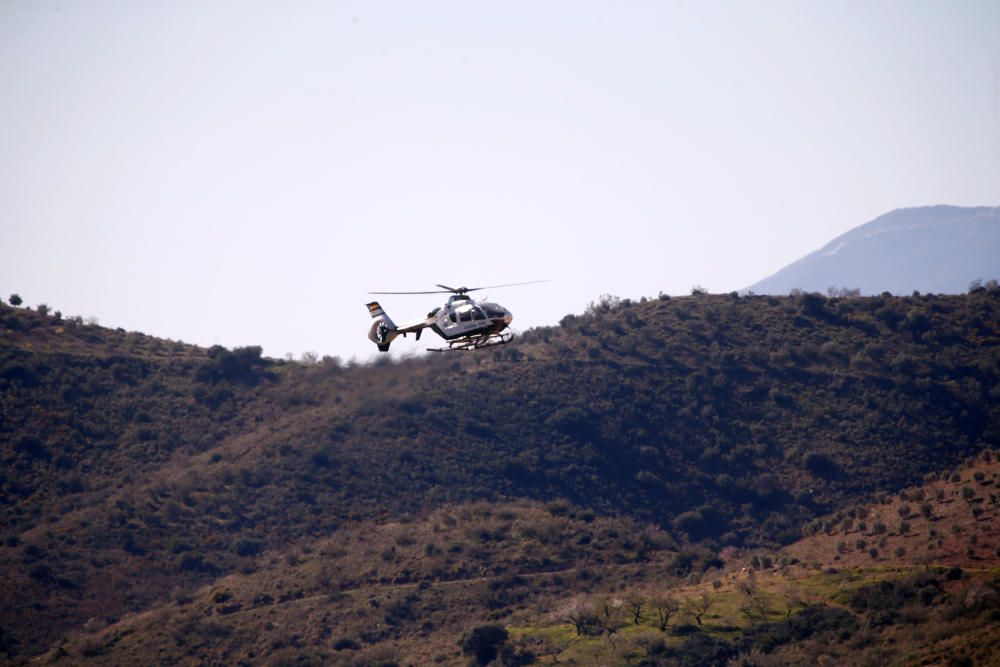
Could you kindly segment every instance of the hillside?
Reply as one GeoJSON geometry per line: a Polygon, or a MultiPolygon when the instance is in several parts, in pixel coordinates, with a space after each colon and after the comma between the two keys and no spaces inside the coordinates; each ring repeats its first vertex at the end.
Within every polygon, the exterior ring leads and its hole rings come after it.
{"type": "Polygon", "coordinates": [[[340,641],[352,657],[372,662],[379,651],[425,650],[448,661],[470,622],[526,623],[545,607],[599,584],[664,583],[712,568],[726,550],[777,550],[815,529],[816,521],[905,488],[1000,442],[1000,293],[982,290],[969,295],[865,298],[697,296],[632,302],[609,298],[551,328],[530,331],[500,350],[352,367],[289,364],[261,358],[259,348],[206,350],[136,334],[62,321],[27,309],[0,309],[0,367],[3,547],[2,648],[13,661],[57,647],[72,661],[156,648],[164,665],[186,656],[213,664],[330,655],[340,641]],[[268,606],[280,599],[328,600],[297,637],[274,635],[268,606]],[[390,624],[382,595],[394,596],[390,624]],[[178,626],[195,609],[198,624],[178,626]]]}
{"type": "Polygon", "coordinates": [[[461,646],[478,630],[507,626],[492,646],[507,665],[532,664],[710,664],[742,654],[753,665],[897,663],[907,665],[966,660],[966,664],[994,664],[1000,653],[989,637],[1000,629],[1000,507],[995,494],[1000,462],[994,451],[984,455],[870,506],[861,505],[814,523],[810,536],[781,549],[728,549],[719,557],[692,550],[678,551],[667,533],[625,521],[603,519],[558,503],[467,504],[447,506],[416,520],[361,522],[326,539],[262,560],[259,567],[224,577],[197,591],[178,593],[148,611],[109,624],[94,620],[72,633],[46,656],[64,664],[176,664],[185,660],[205,664],[307,664],[469,664],[461,646]]]}
{"type": "Polygon", "coordinates": [[[973,281],[985,281],[1000,278],[1000,207],[930,206],[895,210],[835,238],[822,248],[800,259],[747,289],[760,294],[787,294],[794,289],[827,293],[828,288],[859,289],[862,295],[875,295],[886,291],[896,294],[909,294],[913,292],[956,294],[965,292],[973,281]]]}

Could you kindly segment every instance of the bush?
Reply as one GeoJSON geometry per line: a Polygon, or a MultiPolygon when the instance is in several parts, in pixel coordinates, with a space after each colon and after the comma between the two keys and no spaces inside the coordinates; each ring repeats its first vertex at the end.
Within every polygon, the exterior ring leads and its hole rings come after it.
{"type": "Polygon", "coordinates": [[[826,300],[820,293],[807,293],[800,296],[800,303],[802,312],[809,315],[816,316],[823,313],[826,300]]]}
{"type": "Polygon", "coordinates": [[[833,459],[825,453],[819,452],[809,452],[803,458],[803,464],[806,469],[813,474],[820,477],[827,478],[835,477],[839,472],[839,467],[833,459]]]}
{"type": "Polygon", "coordinates": [[[214,564],[206,560],[203,554],[195,552],[191,552],[185,554],[180,560],[178,564],[180,570],[186,572],[195,572],[209,574],[216,574],[219,570],[214,564]]]}
{"type": "Polygon", "coordinates": [[[502,626],[490,624],[477,627],[464,636],[460,642],[460,646],[463,652],[468,655],[473,655],[478,665],[486,665],[495,659],[500,648],[508,640],[508,632],[502,626]]]}
{"type": "Polygon", "coordinates": [[[738,654],[733,645],[721,639],[717,639],[708,634],[698,633],[687,638],[680,647],[673,652],[677,660],[676,664],[686,667],[691,667],[707,665],[724,665],[738,654]]]}
{"type": "Polygon", "coordinates": [[[47,461],[51,461],[51,454],[43,441],[35,435],[21,435],[14,438],[13,448],[15,452],[24,454],[32,458],[47,461]]]}
{"type": "Polygon", "coordinates": [[[929,605],[942,590],[938,579],[928,574],[920,574],[901,581],[882,581],[856,590],[847,603],[857,612],[867,611],[870,615],[869,623],[873,628],[894,623],[903,609],[908,606],[919,604],[925,606],[929,605]]]}
{"type": "Polygon", "coordinates": [[[699,539],[714,536],[728,529],[727,525],[717,511],[709,506],[701,506],[695,509],[679,514],[674,521],[674,527],[686,533],[693,539],[699,539]]]}
{"type": "Polygon", "coordinates": [[[254,556],[260,553],[265,546],[263,540],[252,538],[243,538],[236,540],[233,546],[233,552],[242,557],[254,556]]]}
{"type": "Polygon", "coordinates": [[[350,638],[344,637],[335,641],[333,648],[338,651],[347,650],[356,650],[360,648],[358,642],[350,638]]]}
{"type": "Polygon", "coordinates": [[[767,653],[784,644],[801,641],[817,635],[828,633],[834,635],[841,641],[847,640],[857,631],[859,624],[855,616],[848,611],[840,608],[817,604],[807,606],[799,613],[783,621],[761,625],[752,630],[752,644],[767,653]]]}
{"type": "Polygon", "coordinates": [[[264,375],[260,369],[269,363],[261,357],[262,351],[261,346],[251,346],[235,348],[231,351],[219,345],[215,345],[207,351],[210,362],[205,364],[199,371],[197,377],[199,381],[213,383],[223,380],[254,386],[264,375]]]}
{"type": "Polygon", "coordinates": [[[9,303],[13,306],[20,306],[23,302],[22,298],[17,294],[15,293],[10,295],[9,299],[9,303]]]}

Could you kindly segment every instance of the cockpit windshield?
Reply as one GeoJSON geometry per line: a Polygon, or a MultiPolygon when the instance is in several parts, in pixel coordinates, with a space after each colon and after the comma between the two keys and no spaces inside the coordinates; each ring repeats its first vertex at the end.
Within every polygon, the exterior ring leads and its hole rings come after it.
{"type": "Polygon", "coordinates": [[[492,319],[504,318],[507,312],[500,305],[493,303],[482,303],[481,305],[485,313],[487,318],[492,319]]]}
{"type": "Polygon", "coordinates": [[[485,320],[487,317],[483,309],[479,306],[467,305],[463,305],[456,308],[453,314],[457,313],[460,321],[465,322],[476,320],[485,320]]]}

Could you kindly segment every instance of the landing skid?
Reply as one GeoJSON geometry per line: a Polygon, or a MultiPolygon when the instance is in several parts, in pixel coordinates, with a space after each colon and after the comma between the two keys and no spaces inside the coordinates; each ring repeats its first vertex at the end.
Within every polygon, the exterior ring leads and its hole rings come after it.
{"type": "Polygon", "coordinates": [[[443,348],[427,348],[428,351],[435,352],[447,352],[464,350],[468,351],[497,346],[509,343],[514,337],[513,332],[504,332],[457,339],[448,342],[448,346],[443,348]]]}

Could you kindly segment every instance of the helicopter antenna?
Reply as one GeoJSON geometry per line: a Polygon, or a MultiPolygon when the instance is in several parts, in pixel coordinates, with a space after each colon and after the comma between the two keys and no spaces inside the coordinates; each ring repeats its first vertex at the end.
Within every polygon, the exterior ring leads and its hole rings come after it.
{"type": "Polygon", "coordinates": [[[469,288],[464,286],[456,288],[441,284],[436,285],[442,288],[441,290],[425,291],[375,291],[369,292],[369,294],[380,295],[413,295],[426,294],[449,293],[463,295],[471,291],[534,284],[548,282],[547,280],[532,281],[486,286],[482,286],[469,288]]]}

